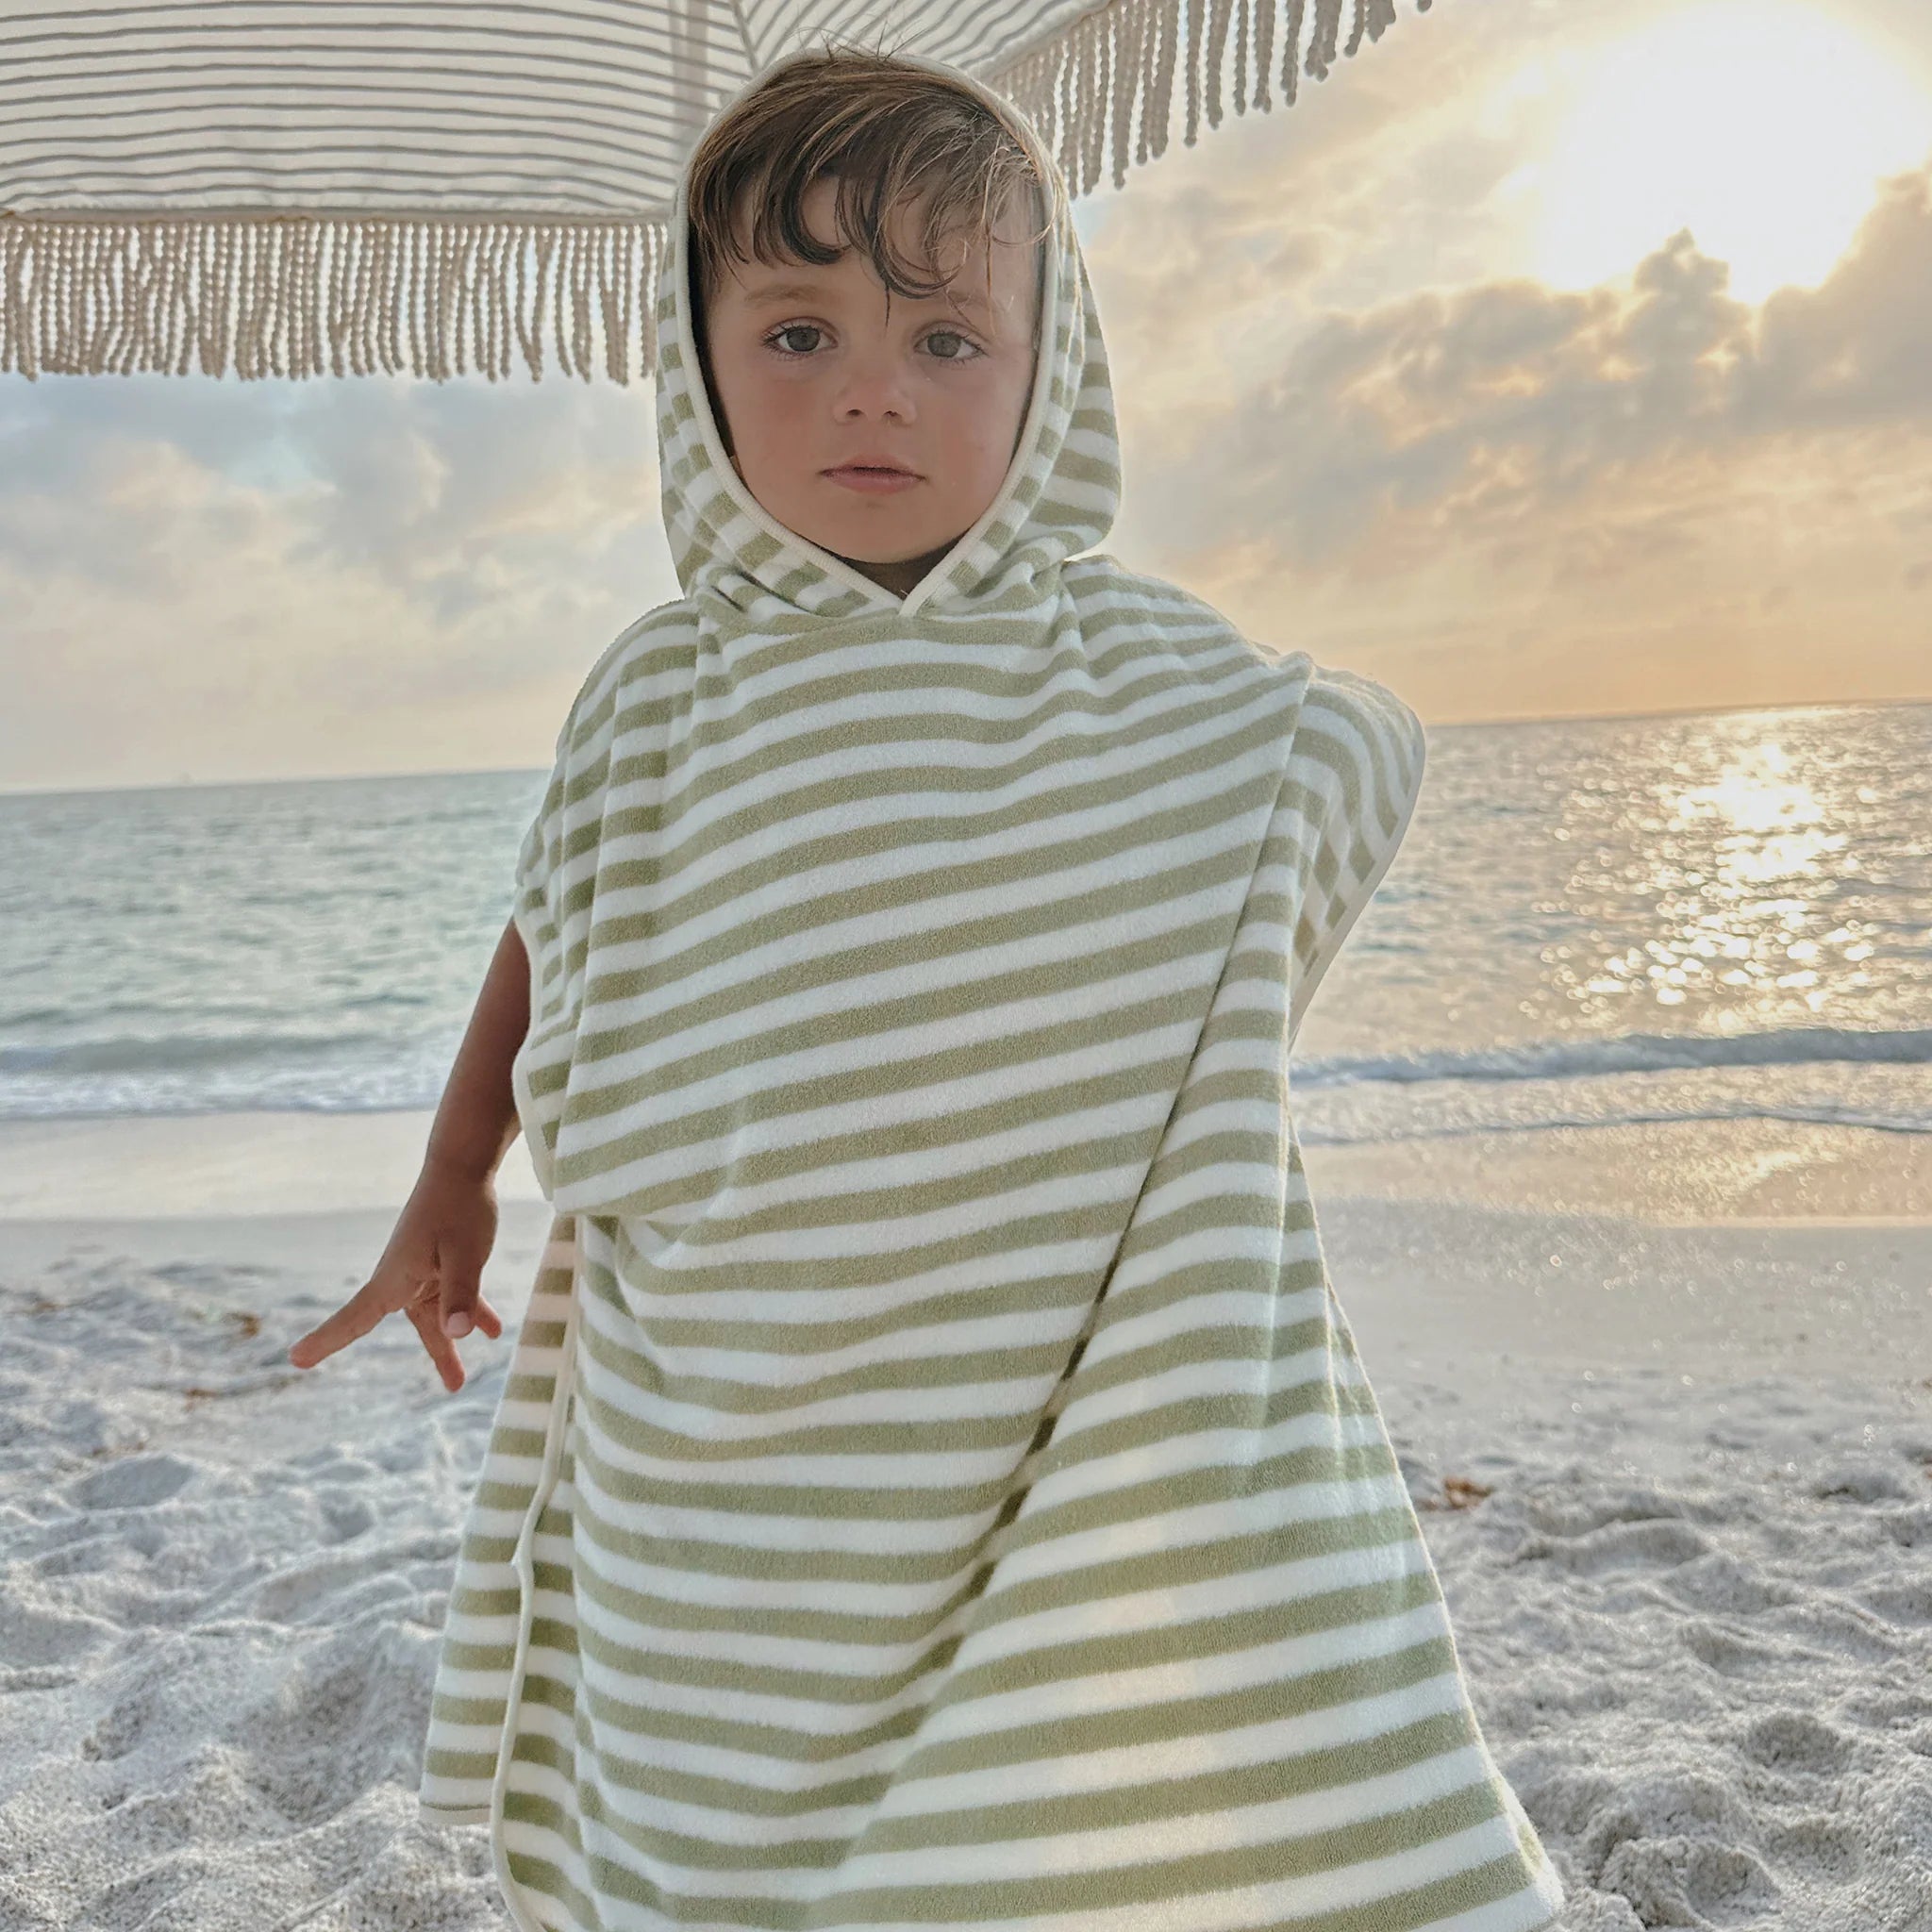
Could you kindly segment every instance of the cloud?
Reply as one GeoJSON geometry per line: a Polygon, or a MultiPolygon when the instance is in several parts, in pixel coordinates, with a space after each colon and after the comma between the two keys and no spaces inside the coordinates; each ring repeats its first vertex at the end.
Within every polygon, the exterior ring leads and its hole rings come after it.
{"type": "MultiPolygon", "coordinates": [[[[1152,517],[1175,552],[1265,535],[1296,571],[1320,571],[1355,547],[1502,539],[1519,523],[1612,487],[1644,465],[1738,461],[1790,441],[1867,431],[1924,438],[1932,401],[1932,168],[1892,177],[1833,275],[1816,290],[1783,289],[1757,311],[1726,295],[1726,271],[1682,230],[1637,266],[1628,284],[1569,293],[1517,280],[1417,292],[1356,312],[1317,315],[1217,410],[1191,408],[1148,423],[1150,448],[1129,471],[1129,486],[1152,495],[1152,517]]],[[[1227,336],[1242,308],[1265,303],[1289,320],[1280,293],[1256,293],[1245,264],[1211,282],[1196,337],[1227,336]]],[[[1194,207],[1187,224],[1212,229],[1213,211],[1194,207]]],[[[1138,336],[1144,318],[1130,310],[1122,320],[1138,336]]]]}
{"type": "MultiPolygon", "coordinates": [[[[1124,442],[1124,508],[1107,547],[1137,566],[1192,588],[1275,648],[1306,647],[1388,675],[1437,715],[1466,716],[1932,693],[1932,638],[1921,608],[1932,549],[1924,341],[1932,339],[1932,166],[1894,174],[1820,286],[1781,288],[1757,307],[1735,296],[1727,264],[1681,228],[1593,286],[1557,288],[1494,267],[1526,254],[1526,191],[1569,100],[1559,78],[1588,73],[1603,22],[1585,31],[1571,8],[1533,6],[1401,19],[1365,64],[1341,68],[1287,109],[1227,120],[1192,154],[1172,147],[1090,222],[1089,262],[1108,335],[1124,442]]],[[[1932,97],[1932,57],[1919,8],[1891,0],[1855,0],[1841,25],[1894,47],[1932,97]]],[[[1635,36],[1672,7],[1632,2],[1614,31],[1635,36]]]]}
{"type": "Polygon", "coordinates": [[[639,611],[677,593],[659,522],[650,386],[415,383],[384,377],[241,383],[197,377],[0,378],[0,679],[16,700],[0,724],[0,783],[23,786],[153,781],[190,769],[206,777],[547,763],[558,717],[604,643],[639,611]]]}
{"type": "MultiPolygon", "coordinates": [[[[1324,281],[1353,271],[1327,241],[1287,255],[1295,270],[1272,289],[1239,247],[1220,266],[1200,251],[1180,257],[1189,303],[1163,291],[1147,315],[1124,299],[1104,309],[1123,396],[1124,511],[1111,546],[1216,602],[1253,634],[1347,657],[1466,715],[1622,708],[1675,689],[1682,703],[1724,703],[1715,668],[1735,679],[1734,703],[1830,695],[1932,695],[1932,639],[1915,608],[1932,567],[1932,185],[1931,166],[1889,177],[1843,256],[1818,288],[1783,288],[1755,309],[1729,295],[1727,269],[1679,230],[1617,281],[1575,291],[1510,277],[1410,290],[1349,309],[1322,300],[1324,281]],[[1807,625],[1836,637],[1828,667],[1797,643],[1807,625]]],[[[1141,284],[1112,265],[1151,235],[1213,232],[1222,216],[1192,183],[1145,228],[1104,233],[1103,291],[1117,297],[1141,284]]],[[[1257,198],[1284,200],[1281,182],[1233,188],[1238,233],[1257,198]]]]}
{"type": "MultiPolygon", "coordinates": [[[[1560,290],[1493,269],[1509,256],[1510,186],[1536,149],[1496,95],[1536,50],[1582,41],[1570,8],[1437,8],[1271,113],[1234,116],[1080,205],[1124,436],[1124,508],[1108,548],[1212,600],[1252,634],[1385,675],[1430,717],[1755,702],[1927,688],[1926,586],[1931,583],[1932,168],[1893,176],[1828,277],[1750,308],[1730,294],[1725,266],[1679,231],[1601,286],[1560,290]]],[[[0,378],[0,786],[544,764],[565,706],[608,638],[676,590],[659,517],[651,385],[390,378],[256,382],[150,376],[0,378]]],[[[1859,0],[1920,36],[1918,0],[1859,0]]]]}

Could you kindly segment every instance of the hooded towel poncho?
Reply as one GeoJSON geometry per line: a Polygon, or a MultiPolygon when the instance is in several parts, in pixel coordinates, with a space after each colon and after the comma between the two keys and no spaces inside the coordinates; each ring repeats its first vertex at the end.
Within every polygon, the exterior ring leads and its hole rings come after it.
{"type": "Polygon", "coordinates": [[[1402,842],[1424,766],[1418,718],[1373,680],[1260,651],[1200,599],[1090,550],[1112,526],[1121,480],[1105,348],[1064,188],[1029,123],[969,75],[1013,128],[1056,192],[1035,379],[1010,473],[989,509],[904,599],[774,522],[730,468],[694,355],[681,185],[657,312],[661,504],[684,596],[640,618],[593,666],[558,737],[555,771],[520,854],[513,915],[531,959],[531,1026],[513,1068],[518,1110],[555,1219],[507,1374],[455,1574],[418,1795],[426,1818],[488,1824],[498,1881],[519,1928],[872,1932],[901,1925],[1060,1932],[1533,1932],[1555,1924],[1563,1888],[1477,1726],[1430,1556],[1324,1263],[1290,1112],[1289,1050],[1303,1010],[1402,842]]]}

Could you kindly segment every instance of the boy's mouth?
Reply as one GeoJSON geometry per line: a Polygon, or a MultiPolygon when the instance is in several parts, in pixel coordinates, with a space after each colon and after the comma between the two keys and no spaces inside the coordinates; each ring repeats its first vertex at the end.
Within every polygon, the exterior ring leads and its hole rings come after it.
{"type": "Polygon", "coordinates": [[[885,459],[857,460],[822,472],[826,477],[846,487],[864,491],[894,491],[910,486],[921,479],[916,474],[885,459]]]}
{"type": "Polygon", "coordinates": [[[848,473],[897,475],[916,479],[916,473],[882,453],[867,453],[825,471],[826,475],[837,475],[848,473]]]}

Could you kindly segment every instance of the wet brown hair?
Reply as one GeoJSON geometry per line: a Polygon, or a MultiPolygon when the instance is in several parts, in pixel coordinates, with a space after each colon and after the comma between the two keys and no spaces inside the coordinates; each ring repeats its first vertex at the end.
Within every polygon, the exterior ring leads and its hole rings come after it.
{"type": "Polygon", "coordinates": [[[994,228],[1015,196],[1032,192],[1037,306],[1045,241],[1053,232],[1049,195],[1021,142],[977,93],[882,50],[831,41],[786,64],[711,124],[692,152],[688,197],[692,318],[703,358],[705,309],[733,261],[799,261],[828,267],[843,251],[815,239],[803,221],[802,197],[822,175],[837,176],[835,232],[869,256],[880,281],[894,294],[922,297],[941,293],[952,280],[938,274],[940,242],[959,232],[982,243],[990,264],[994,228]],[[924,201],[923,264],[903,262],[889,248],[884,224],[891,209],[924,201]],[[745,204],[751,211],[749,256],[741,244],[740,227],[745,204]]]}

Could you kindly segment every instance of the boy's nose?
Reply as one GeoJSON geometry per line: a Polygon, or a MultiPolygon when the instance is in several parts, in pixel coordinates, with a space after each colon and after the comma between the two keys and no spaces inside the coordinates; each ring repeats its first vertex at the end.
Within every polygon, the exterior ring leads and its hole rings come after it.
{"type": "Polygon", "coordinates": [[[873,358],[857,357],[848,364],[837,388],[836,406],[842,415],[858,411],[878,413],[889,409],[904,417],[911,414],[911,391],[907,376],[895,355],[882,354],[873,358]]]}

